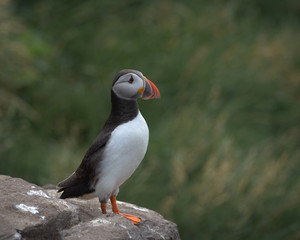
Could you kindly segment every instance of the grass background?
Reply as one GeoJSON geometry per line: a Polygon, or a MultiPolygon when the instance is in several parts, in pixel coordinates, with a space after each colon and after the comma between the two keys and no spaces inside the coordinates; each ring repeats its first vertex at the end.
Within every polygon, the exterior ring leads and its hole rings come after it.
{"type": "Polygon", "coordinates": [[[278,1],[247,0],[209,1],[138,1],[134,0],[118,1],[99,0],[77,1],[2,0],[0,7],[0,173],[23,178],[41,185],[60,182],[77,167],[90,144],[101,129],[110,111],[110,88],[114,76],[120,69],[129,68],[138,69],[158,86],[161,93],[161,100],[140,101],[140,108],[150,128],[150,141],[148,151],[143,162],[134,174],[121,188],[119,199],[140,205],[157,211],[178,224],[182,239],[300,239],[300,33],[299,28],[300,4],[297,0],[278,1]]]}

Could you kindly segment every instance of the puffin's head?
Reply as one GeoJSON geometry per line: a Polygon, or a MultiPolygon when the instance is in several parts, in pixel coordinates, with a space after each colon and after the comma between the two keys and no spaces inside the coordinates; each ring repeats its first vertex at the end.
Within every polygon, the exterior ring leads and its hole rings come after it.
{"type": "Polygon", "coordinates": [[[155,85],[149,80],[145,77],[144,77],[142,73],[136,70],[126,69],[120,71],[115,78],[113,83],[112,90],[119,98],[130,100],[136,100],[137,98],[141,98],[147,100],[147,99],[160,98],[160,94],[159,91],[155,85]]]}

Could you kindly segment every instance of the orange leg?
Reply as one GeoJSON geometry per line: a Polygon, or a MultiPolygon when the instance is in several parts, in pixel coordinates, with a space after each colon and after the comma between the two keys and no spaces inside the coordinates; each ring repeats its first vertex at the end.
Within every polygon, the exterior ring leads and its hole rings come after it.
{"type": "Polygon", "coordinates": [[[141,219],[139,217],[132,215],[120,213],[116,202],[116,196],[112,196],[110,197],[112,208],[113,213],[121,215],[130,220],[136,225],[138,225],[140,223],[141,219]]]}
{"type": "Polygon", "coordinates": [[[102,203],[101,201],[100,205],[101,203],[101,210],[103,214],[107,214],[107,209],[106,211],[107,204],[106,203],[102,203]]]}

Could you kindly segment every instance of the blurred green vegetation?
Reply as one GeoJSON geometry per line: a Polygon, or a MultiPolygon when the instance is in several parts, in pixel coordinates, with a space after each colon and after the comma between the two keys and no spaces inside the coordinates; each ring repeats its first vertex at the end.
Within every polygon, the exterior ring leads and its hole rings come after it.
{"type": "Polygon", "coordinates": [[[122,186],[119,196],[120,200],[132,202],[155,210],[177,223],[182,239],[300,239],[300,23],[300,3],[296,0],[278,1],[247,0],[209,1],[114,1],[102,0],[74,1],[2,0],[0,7],[0,173],[21,177],[39,184],[56,183],[68,176],[78,165],[88,147],[101,129],[110,111],[110,87],[114,76],[120,69],[129,68],[138,69],[158,86],[162,98],[158,101],[140,101],[140,108],[150,128],[150,142],[146,158],[133,176],[122,186]]]}

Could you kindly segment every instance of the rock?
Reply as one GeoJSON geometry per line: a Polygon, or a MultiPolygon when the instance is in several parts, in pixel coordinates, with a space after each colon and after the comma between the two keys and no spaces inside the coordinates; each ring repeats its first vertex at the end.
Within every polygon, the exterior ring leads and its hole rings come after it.
{"type": "MultiPolygon", "coordinates": [[[[99,202],[96,198],[91,200],[71,199],[63,200],[58,198],[61,195],[56,193],[56,189],[51,189],[51,187],[43,188],[34,184],[29,183],[19,178],[14,178],[0,174],[0,240],[9,239],[53,239],[64,239],[68,240],[81,239],[89,240],[102,239],[180,239],[176,224],[164,219],[161,215],[151,210],[127,203],[118,201],[119,208],[121,212],[127,213],[139,216],[142,220],[139,226],[134,225],[127,219],[119,215],[113,214],[103,215],[100,210],[99,202]]],[[[108,212],[111,212],[111,207],[108,203],[108,212]]]]}

